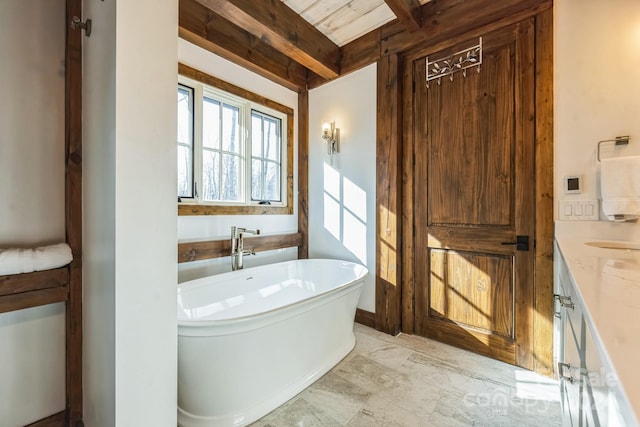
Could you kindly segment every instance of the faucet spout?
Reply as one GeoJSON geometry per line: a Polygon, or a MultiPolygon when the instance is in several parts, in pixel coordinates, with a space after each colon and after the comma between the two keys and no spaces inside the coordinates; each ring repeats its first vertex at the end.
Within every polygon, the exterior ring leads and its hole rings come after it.
{"type": "Polygon", "coordinates": [[[257,229],[249,229],[233,226],[231,228],[231,254],[232,270],[235,271],[243,268],[243,259],[244,255],[255,255],[254,249],[244,250],[244,233],[259,235],[261,230],[257,229]]]}

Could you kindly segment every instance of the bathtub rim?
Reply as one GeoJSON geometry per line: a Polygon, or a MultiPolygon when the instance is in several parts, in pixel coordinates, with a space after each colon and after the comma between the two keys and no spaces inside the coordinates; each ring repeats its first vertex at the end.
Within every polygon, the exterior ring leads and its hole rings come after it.
{"type": "MultiPolygon", "coordinates": [[[[258,318],[271,316],[273,314],[295,306],[313,302],[321,297],[334,293],[338,296],[344,294],[344,290],[361,282],[362,286],[369,273],[368,269],[364,265],[350,261],[325,258],[290,260],[272,264],[267,264],[250,268],[242,271],[251,275],[251,270],[263,267],[268,267],[298,263],[308,261],[334,261],[342,263],[346,263],[361,267],[364,273],[361,276],[337,286],[316,294],[310,297],[257,313],[232,318],[220,319],[183,319],[177,318],[178,332],[178,336],[203,336],[200,334],[181,334],[181,329],[193,329],[227,325],[232,324],[245,323],[258,318]]],[[[235,275],[244,276],[233,271],[217,275],[213,275],[187,281],[178,284],[177,295],[189,290],[183,289],[183,285],[190,284],[193,286],[201,287],[211,285],[208,281],[215,277],[222,279],[227,279],[219,276],[233,276],[235,275]]]]}
{"type": "Polygon", "coordinates": [[[360,278],[349,283],[309,298],[256,314],[230,319],[199,321],[191,321],[187,323],[178,323],[178,337],[212,337],[246,332],[266,327],[274,323],[285,321],[311,309],[328,304],[352,292],[359,292],[364,285],[364,278],[360,278]]]}

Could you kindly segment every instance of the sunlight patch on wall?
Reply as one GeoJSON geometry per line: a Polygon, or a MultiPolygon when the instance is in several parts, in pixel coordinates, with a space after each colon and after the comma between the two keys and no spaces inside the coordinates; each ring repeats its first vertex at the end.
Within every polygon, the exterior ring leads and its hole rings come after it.
{"type": "Polygon", "coordinates": [[[397,223],[396,214],[392,212],[385,206],[380,205],[379,210],[380,219],[379,228],[379,236],[383,242],[384,242],[391,248],[395,250],[396,248],[396,235],[397,231],[396,226],[397,223]]]}
{"type": "Polygon", "coordinates": [[[366,208],[367,196],[366,192],[330,165],[325,163],[323,176],[324,204],[323,208],[324,216],[324,228],[362,263],[367,264],[367,222],[366,208]]]}
{"type": "Polygon", "coordinates": [[[340,241],[341,231],[341,218],[340,205],[338,201],[332,197],[329,193],[325,192],[324,197],[324,226],[326,230],[333,235],[333,237],[340,241]]]}
{"type": "Polygon", "coordinates": [[[364,223],[367,221],[366,212],[366,192],[359,187],[348,178],[344,177],[343,190],[344,188],[344,206],[352,212],[358,219],[364,223]]]}
{"type": "Polygon", "coordinates": [[[332,196],[335,200],[340,200],[341,196],[340,185],[340,173],[329,165],[324,162],[324,192],[332,196]]]}
{"type": "Polygon", "coordinates": [[[346,248],[351,252],[364,264],[366,264],[366,257],[367,253],[366,242],[366,224],[360,220],[345,208],[344,213],[344,232],[343,243],[346,248]]]}
{"type": "Polygon", "coordinates": [[[388,207],[380,205],[379,208],[379,213],[378,236],[381,242],[380,247],[380,252],[378,256],[379,276],[389,284],[393,286],[397,286],[397,253],[395,244],[396,228],[396,217],[395,213],[389,211],[388,207]]]}

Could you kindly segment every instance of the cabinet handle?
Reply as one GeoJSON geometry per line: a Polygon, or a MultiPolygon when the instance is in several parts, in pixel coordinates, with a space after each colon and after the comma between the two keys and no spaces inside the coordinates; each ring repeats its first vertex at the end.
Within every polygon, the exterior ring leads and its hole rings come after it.
{"type": "Polygon", "coordinates": [[[557,294],[554,294],[554,298],[557,299],[562,307],[569,308],[573,310],[575,307],[570,296],[565,296],[557,294]]]}
{"type": "Polygon", "coordinates": [[[568,363],[558,362],[558,371],[559,379],[561,380],[563,379],[568,381],[572,384],[574,382],[574,378],[571,374],[571,365],[568,363]],[[569,373],[568,377],[564,375],[564,371],[565,367],[568,371],[569,373]]]}
{"type": "Polygon", "coordinates": [[[554,305],[553,303],[554,309],[554,317],[558,319],[561,319],[561,310],[556,310],[556,305],[555,301],[559,300],[559,294],[553,294],[554,300],[554,305]]]}

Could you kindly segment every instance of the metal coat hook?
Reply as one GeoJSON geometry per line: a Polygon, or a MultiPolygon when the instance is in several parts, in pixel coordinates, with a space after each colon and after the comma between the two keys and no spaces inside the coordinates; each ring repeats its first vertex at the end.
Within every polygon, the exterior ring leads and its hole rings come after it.
{"type": "Polygon", "coordinates": [[[91,19],[88,19],[83,23],[79,17],[75,16],[73,16],[71,24],[71,28],[75,30],[76,29],[80,28],[85,30],[85,35],[86,37],[90,37],[92,28],[92,23],[91,19]]]}
{"type": "Polygon", "coordinates": [[[478,74],[480,72],[482,61],[482,37],[480,37],[477,44],[440,59],[431,60],[429,56],[425,57],[427,89],[429,86],[429,81],[433,80],[437,80],[438,84],[441,85],[441,79],[449,75],[449,80],[453,82],[455,73],[461,70],[464,77],[467,77],[467,68],[476,67],[478,74]]]}

